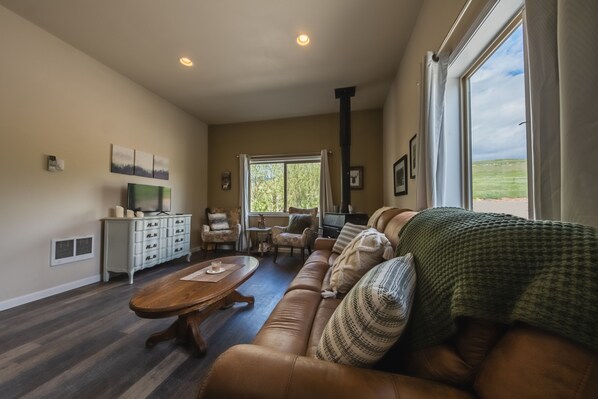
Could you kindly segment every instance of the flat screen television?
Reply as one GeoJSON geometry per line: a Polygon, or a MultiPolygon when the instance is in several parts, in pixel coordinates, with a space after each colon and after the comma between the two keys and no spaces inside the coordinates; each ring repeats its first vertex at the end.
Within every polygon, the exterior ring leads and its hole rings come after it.
{"type": "Polygon", "coordinates": [[[128,183],[127,196],[127,208],[135,211],[150,212],[167,212],[171,211],[171,187],[155,186],[142,184],[128,183]]]}

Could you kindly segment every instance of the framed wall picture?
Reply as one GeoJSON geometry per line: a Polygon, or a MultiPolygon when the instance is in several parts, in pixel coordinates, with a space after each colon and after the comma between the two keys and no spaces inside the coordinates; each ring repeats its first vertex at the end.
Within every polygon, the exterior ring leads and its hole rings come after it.
{"type": "Polygon", "coordinates": [[[162,156],[154,155],[153,172],[153,177],[158,179],[169,180],[169,159],[162,156]]]}
{"type": "Polygon", "coordinates": [[[353,190],[362,190],[364,186],[363,187],[364,170],[363,166],[353,166],[355,167],[350,167],[350,188],[353,190]]]}
{"type": "Polygon", "coordinates": [[[112,151],[111,172],[125,174],[129,175],[133,175],[134,169],[134,150],[128,148],[113,144],[112,147],[112,151]]]}
{"type": "Polygon", "coordinates": [[[410,178],[413,179],[416,177],[417,159],[417,134],[410,139],[409,144],[409,164],[410,178]]]}
{"type": "Polygon", "coordinates": [[[229,171],[225,171],[227,172],[223,172],[221,176],[221,189],[224,190],[230,190],[231,188],[231,172],[229,171]]]}
{"type": "Polygon", "coordinates": [[[153,163],[154,159],[153,154],[147,153],[139,150],[135,150],[135,162],[134,175],[146,177],[153,177],[153,163]]]}
{"type": "Polygon", "coordinates": [[[394,195],[397,196],[405,195],[408,193],[407,158],[407,154],[406,154],[393,164],[393,168],[394,190],[394,195]]]}

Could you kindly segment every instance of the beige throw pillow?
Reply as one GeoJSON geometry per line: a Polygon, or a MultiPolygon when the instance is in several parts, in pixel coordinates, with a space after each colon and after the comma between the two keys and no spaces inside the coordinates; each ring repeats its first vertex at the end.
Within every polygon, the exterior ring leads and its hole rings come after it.
{"type": "MultiPolygon", "coordinates": [[[[384,234],[372,228],[363,231],[356,236],[345,248],[342,253],[338,256],[333,265],[330,282],[331,289],[334,294],[339,293],[343,294],[348,292],[366,272],[384,260],[389,259],[393,257],[393,250],[391,244],[384,234]]],[[[328,293],[322,295],[325,297],[333,296],[328,293]]]]}

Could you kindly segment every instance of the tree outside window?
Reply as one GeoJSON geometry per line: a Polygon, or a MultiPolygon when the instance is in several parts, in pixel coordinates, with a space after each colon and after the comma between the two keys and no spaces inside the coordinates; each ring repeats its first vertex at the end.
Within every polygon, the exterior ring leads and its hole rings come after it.
{"type": "Polygon", "coordinates": [[[284,212],[290,207],[311,208],[319,206],[320,166],[320,161],[285,161],[267,162],[261,161],[250,164],[250,212],[259,213],[284,212]]]}

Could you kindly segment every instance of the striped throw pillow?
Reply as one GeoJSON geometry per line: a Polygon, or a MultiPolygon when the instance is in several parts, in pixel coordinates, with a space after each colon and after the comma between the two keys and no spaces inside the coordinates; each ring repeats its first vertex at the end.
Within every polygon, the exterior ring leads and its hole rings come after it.
{"type": "Polygon", "coordinates": [[[326,325],[315,354],[315,358],[332,362],[360,367],[372,367],[396,343],[406,326],[412,305],[416,279],[413,258],[410,253],[404,256],[392,259],[382,263],[366,273],[347,295],[335,311],[326,325]]]}
{"type": "Polygon", "coordinates": [[[220,230],[226,230],[230,229],[229,223],[228,222],[227,215],[224,213],[208,213],[208,217],[210,228],[210,229],[215,231],[220,230]]]}
{"type": "Polygon", "coordinates": [[[332,251],[341,254],[345,248],[360,232],[366,229],[366,226],[361,225],[357,225],[350,223],[346,223],[341,230],[337,239],[333,247],[332,251]]]}

